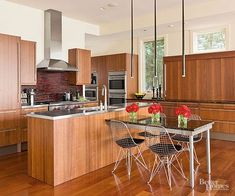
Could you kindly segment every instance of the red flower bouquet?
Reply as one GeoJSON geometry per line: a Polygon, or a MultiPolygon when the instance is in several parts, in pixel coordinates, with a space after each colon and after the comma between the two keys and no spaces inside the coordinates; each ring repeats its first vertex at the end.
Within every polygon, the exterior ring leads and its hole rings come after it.
{"type": "Polygon", "coordinates": [[[185,105],[184,105],[180,106],[180,107],[176,109],[176,114],[178,117],[178,126],[181,126],[186,127],[187,125],[187,120],[191,115],[191,110],[185,105]]]}
{"type": "Polygon", "coordinates": [[[148,112],[153,115],[152,116],[151,119],[152,117],[152,122],[156,122],[160,121],[160,113],[163,112],[163,109],[161,105],[159,104],[154,104],[156,103],[152,104],[148,109],[148,112]]]}
{"type": "Polygon", "coordinates": [[[129,104],[126,108],[126,110],[130,115],[130,119],[136,119],[137,115],[137,111],[139,110],[139,106],[135,103],[134,103],[130,105],[129,104]]]}
{"type": "Polygon", "coordinates": [[[191,110],[185,105],[184,105],[180,106],[180,107],[176,109],[176,115],[179,116],[180,115],[186,118],[189,118],[191,115],[191,110]]]}

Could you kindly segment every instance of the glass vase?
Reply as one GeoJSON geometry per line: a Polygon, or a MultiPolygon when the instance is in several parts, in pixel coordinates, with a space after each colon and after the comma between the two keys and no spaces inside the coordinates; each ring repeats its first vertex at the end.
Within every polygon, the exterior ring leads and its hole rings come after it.
{"type": "Polygon", "coordinates": [[[152,123],[156,123],[160,122],[160,112],[159,112],[155,114],[152,114],[151,119],[152,123]]]}
{"type": "Polygon", "coordinates": [[[136,121],[137,119],[137,113],[135,112],[131,112],[130,111],[129,116],[130,121],[136,121]]]}
{"type": "Polygon", "coordinates": [[[182,115],[178,115],[178,127],[187,128],[187,126],[188,118],[187,118],[182,115]]]}

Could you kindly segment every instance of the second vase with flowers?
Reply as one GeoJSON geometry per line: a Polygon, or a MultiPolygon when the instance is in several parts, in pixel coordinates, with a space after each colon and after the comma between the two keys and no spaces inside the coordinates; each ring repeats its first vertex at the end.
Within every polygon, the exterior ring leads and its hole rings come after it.
{"type": "Polygon", "coordinates": [[[155,103],[151,105],[148,109],[148,111],[151,115],[151,119],[152,123],[155,123],[160,122],[160,113],[164,112],[163,111],[163,109],[161,105],[159,104],[155,104],[155,103]]]}
{"type": "Polygon", "coordinates": [[[185,105],[184,105],[180,106],[180,107],[176,109],[176,114],[178,117],[178,127],[186,128],[187,126],[188,119],[191,115],[191,110],[185,105]]]}
{"type": "Polygon", "coordinates": [[[135,103],[134,103],[130,105],[129,104],[126,108],[126,110],[129,114],[129,117],[131,121],[135,121],[137,118],[137,111],[139,110],[139,106],[135,103]]]}

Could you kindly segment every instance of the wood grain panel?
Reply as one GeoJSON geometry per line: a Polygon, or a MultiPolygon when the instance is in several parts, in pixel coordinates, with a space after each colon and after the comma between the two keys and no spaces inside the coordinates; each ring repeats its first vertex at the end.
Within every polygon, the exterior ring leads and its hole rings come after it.
{"type": "Polygon", "coordinates": [[[0,35],[0,93],[1,97],[0,102],[0,111],[3,110],[10,110],[14,109],[19,108],[20,102],[20,96],[19,98],[20,90],[20,80],[19,76],[20,62],[20,55],[19,57],[20,49],[20,38],[18,37],[1,34],[0,35]]]}
{"type": "Polygon", "coordinates": [[[69,61],[70,64],[75,66],[80,70],[77,72],[71,72],[70,75],[70,83],[76,85],[90,84],[91,82],[91,52],[90,50],[78,49],[69,49],[68,55],[69,61]]]}
{"type": "Polygon", "coordinates": [[[20,54],[21,66],[20,70],[21,78],[21,85],[36,85],[37,83],[37,78],[36,59],[36,42],[21,40],[20,43],[20,54]]]}
{"type": "Polygon", "coordinates": [[[235,101],[235,51],[231,51],[227,52],[202,54],[186,55],[186,77],[182,79],[181,72],[181,60],[180,56],[164,57],[164,63],[166,66],[166,100],[172,100],[207,101],[235,101]]]}
{"type": "MultiPolygon", "coordinates": [[[[71,118],[52,121],[34,118],[29,117],[28,124],[28,140],[29,156],[29,175],[42,181],[55,186],[62,183],[111,164],[116,160],[119,148],[113,141],[111,135],[109,128],[104,119],[114,118],[118,115],[128,115],[124,110],[119,112],[111,112],[94,115],[71,118]]],[[[142,115],[147,112],[147,108],[140,108],[140,114],[142,115]]]]}
{"type": "Polygon", "coordinates": [[[19,121],[19,111],[17,110],[13,110],[9,111],[4,111],[0,112],[0,146],[6,146],[19,143],[20,141],[19,121]]]}

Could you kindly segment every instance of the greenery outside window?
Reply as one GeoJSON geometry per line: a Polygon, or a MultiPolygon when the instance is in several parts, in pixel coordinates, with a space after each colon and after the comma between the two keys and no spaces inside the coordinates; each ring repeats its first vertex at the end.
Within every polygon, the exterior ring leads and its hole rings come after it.
{"type": "Polygon", "coordinates": [[[193,32],[193,53],[211,52],[222,51],[226,50],[226,29],[224,28],[222,29],[215,29],[200,31],[193,32]]]}
{"type": "Polygon", "coordinates": [[[144,42],[144,66],[143,85],[143,90],[148,92],[152,91],[153,85],[154,83],[154,87],[158,87],[156,86],[160,84],[163,86],[163,60],[165,48],[165,43],[164,38],[161,38],[157,40],[157,78],[154,78],[154,41],[148,41],[144,42]]]}

